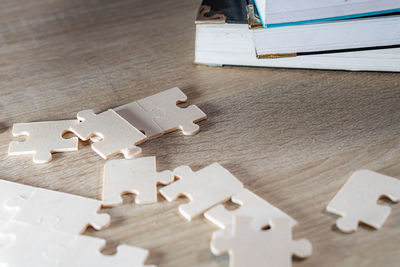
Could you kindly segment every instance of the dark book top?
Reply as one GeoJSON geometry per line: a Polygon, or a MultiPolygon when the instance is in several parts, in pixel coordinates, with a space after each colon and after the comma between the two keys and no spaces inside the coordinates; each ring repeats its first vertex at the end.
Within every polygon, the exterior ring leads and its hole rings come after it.
{"type": "Polygon", "coordinates": [[[234,23],[247,24],[247,13],[246,9],[247,1],[245,0],[203,0],[196,18],[196,23],[234,23]]]}

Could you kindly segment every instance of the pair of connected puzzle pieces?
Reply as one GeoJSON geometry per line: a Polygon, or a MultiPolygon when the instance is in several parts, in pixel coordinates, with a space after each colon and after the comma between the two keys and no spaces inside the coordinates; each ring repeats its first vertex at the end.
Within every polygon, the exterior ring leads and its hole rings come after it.
{"type": "Polygon", "coordinates": [[[91,110],[80,111],[77,115],[77,120],[53,121],[14,124],[12,134],[16,137],[27,137],[26,141],[14,141],[10,143],[8,155],[33,155],[34,163],[46,163],[52,159],[51,153],[58,152],[74,151],[78,150],[78,139],[74,137],[67,139],[62,137],[67,132],[71,132],[84,141],[91,139],[92,143],[91,148],[102,157],[106,159],[121,152],[127,160],[135,157],[141,153],[141,148],[136,146],[151,137],[159,136],[164,133],[180,129],[186,135],[193,135],[199,131],[199,126],[194,123],[206,118],[206,114],[193,104],[183,109],[176,105],[187,101],[187,97],[178,87],[173,88],[117,108],[108,110],[97,115],[91,110]]]}
{"type": "Polygon", "coordinates": [[[91,266],[132,266],[143,267],[148,254],[147,250],[125,245],[120,245],[117,250],[117,254],[109,256],[103,255],[100,251],[105,245],[105,240],[87,236],[80,235],[89,225],[98,230],[108,227],[111,217],[107,214],[99,214],[98,212],[101,207],[101,201],[91,199],[69,194],[38,188],[11,182],[0,180],[0,266],[14,267],[33,266],[45,267],[50,266],[80,266],[84,267],[91,266]]]}
{"type": "Polygon", "coordinates": [[[181,196],[185,196],[190,199],[190,203],[180,205],[179,211],[189,221],[202,214],[210,221],[222,229],[213,234],[211,245],[212,252],[218,255],[228,252],[231,256],[229,264],[233,267],[262,266],[291,266],[291,259],[293,254],[303,258],[311,255],[312,247],[310,242],[306,240],[292,241],[292,228],[298,223],[285,213],[245,188],[241,182],[227,170],[216,162],[198,171],[194,171],[188,166],[177,167],[173,172],[179,180],[162,188],[159,192],[170,202],[181,196]],[[241,206],[235,210],[227,210],[222,204],[230,199],[241,206]],[[270,229],[265,232],[261,229],[269,224],[270,229]]]}
{"type": "Polygon", "coordinates": [[[377,202],[380,198],[385,197],[389,198],[392,202],[398,202],[400,199],[400,180],[368,170],[360,170],[353,173],[349,179],[327,206],[326,211],[342,216],[336,221],[336,225],[341,231],[349,233],[356,231],[360,222],[375,228],[380,229],[390,214],[391,208],[387,206],[378,205],[377,202]]]}

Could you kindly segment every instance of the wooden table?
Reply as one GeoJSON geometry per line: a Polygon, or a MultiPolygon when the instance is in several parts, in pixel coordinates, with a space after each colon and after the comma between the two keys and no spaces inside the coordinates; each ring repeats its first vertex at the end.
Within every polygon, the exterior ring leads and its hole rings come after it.
{"type": "MultiPolygon", "coordinates": [[[[195,33],[193,21],[200,1],[171,0],[157,1],[45,0],[27,1],[1,0],[0,8],[0,178],[59,191],[100,199],[102,186],[102,169],[105,161],[92,151],[88,144],[81,143],[79,152],[57,153],[50,164],[35,165],[29,157],[7,157],[8,143],[12,140],[11,127],[13,123],[74,118],[78,111],[89,108],[98,112],[127,103],[175,86],[179,87],[188,95],[189,99],[207,113],[209,118],[200,123],[201,132],[191,138],[175,132],[141,144],[145,155],[157,155],[159,170],[172,169],[180,165],[191,165],[195,170],[217,161],[227,168],[249,188],[299,221],[294,233],[295,238],[308,237],[315,247],[312,257],[304,261],[295,261],[293,266],[397,266],[400,259],[400,207],[393,204],[393,212],[381,230],[377,231],[362,226],[356,233],[348,235],[341,233],[333,227],[336,217],[324,211],[327,204],[354,170],[365,168],[400,178],[400,75],[393,73],[380,73],[271,69],[236,67],[209,67],[193,65],[195,33]]],[[[178,212],[178,207],[185,199],[170,203],[162,199],[155,205],[135,205],[131,195],[122,206],[103,210],[112,216],[111,226],[103,231],[87,230],[85,234],[105,238],[108,243],[105,253],[113,253],[118,244],[127,243],[151,250],[148,263],[160,266],[228,266],[228,256],[214,257],[209,250],[210,235],[216,229],[202,218],[187,223],[178,212]]]]}

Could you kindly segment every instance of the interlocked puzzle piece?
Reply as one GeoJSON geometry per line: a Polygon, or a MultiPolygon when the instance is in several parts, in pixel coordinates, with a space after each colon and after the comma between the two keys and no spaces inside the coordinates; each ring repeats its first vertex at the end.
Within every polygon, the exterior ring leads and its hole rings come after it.
{"type": "Polygon", "coordinates": [[[292,264],[292,256],[295,255],[302,258],[310,256],[312,252],[312,245],[307,239],[296,240],[292,240],[292,230],[289,219],[284,217],[276,218],[271,219],[270,229],[265,231],[257,230],[252,226],[252,218],[239,216],[235,216],[231,227],[213,233],[210,248],[215,255],[221,255],[229,251],[230,259],[230,267],[263,267],[267,266],[276,267],[290,267],[292,264]]]}
{"type": "Polygon", "coordinates": [[[327,206],[326,211],[342,216],[336,222],[337,227],[344,232],[353,232],[357,230],[359,222],[362,222],[371,226],[379,230],[390,214],[391,208],[387,206],[378,205],[377,202],[383,195],[395,202],[400,201],[400,180],[368,170],[359,170],[354,173],[327,206]]]}
{"type": "Polygon", "coordinates": [[[12,219],[16,214],[17,211],[15,209],[11,209],[6,207],[5,202],[19,195],[23,196],[27,198],[31,196],[36,188],[29,186],[17,183],[7,181],[3,180],[0,180],[0,222],[3,221],[8,221],[12,219]]]}
{"type": "Polygon", "coordinates": [[[157,115],[157,111],[149,112],[147,111],[136,101],[113,109],[115,111],[122,117],[125,119],[136,128],[141,131],[143,131],[145,135],[149,138],[155,137],[163,134],[164,130],[156,123],[154,122],[153,118],[156,117],[163,116],[160,111],[157,115]]]}
{"type": "Polygon", "coordinates": [[[127,245],[119,245],[117,248],[117,253],[113,255],[105,255],[100,252],[103,247],[105,246],[106,242],[105,240],[88,236],[77,235],[72,243],[67,248],[58,247],[59,250],[53,249],[53,253],[58,252],[52,255],[57,259],[58,267],[86,267],[90,266],[103,267],[109,267],[113,266],[124,267],[156,267],[154,266],[145,266],[144,263],[147,258],[149,253],[147,250],[127,245]]]}
{"type": "Polygon", "coordinates": [[[169,132],[177,129],[181,129],[184,135],[191,135],[196,134],[199,130],[199,126],[195,123],[206,118],[206,114],[195,105],[191,105],[185,108],[181,108],[176,105],[187,101],[187,97],[179,88],[175,87],[137,101],[136,104],[133,103],[125,105],[115,109],[117,112],[138,129],[143,130],[148,137],[159,135],[165,132],[169,132]]]}
{"type": "Polygon", "coordinates": [[[96,115],[92,110],[85,110],[78,113],[77,117],[81,122],[71,127],[71,131],[77,135],[80,139],[85,140],[91,139],[94,143],[91,146],[93,150],[105,159],[106,159],[116,154],[121,153],[127,158],[132,158],[141,153],[141,148],[136,146],[138,144],[146,140],[146,136],[120,116],[114,111],[110,109],[110,110],[104,112],[96,115]]]}
{"type": "Polygon", "coordinates": [[[288,215],[276,207],[272,205],[268,202],[247,189],[244,189],[231,197],[232,202],[240,205],[240,207],[234,210],[228,210],[222,205],[218,205],[211,209],[207,211],[204,215],[207,219],[219,227],[224,229],[230,226],[233,220],[233,216],[244,216],[253,218],[252,225],[255,229],[260,229],[269,223],[271,219],[279,217],[283,217],[288,218],[291,227],[297,226],[297,221],[296,221],[288,215]]]}
{"type": "Polygon", "coordinates": [[[66,139],[61,136],[70,130],[68,129],[79,122],[76,120],[65,120],[63,121],[49,121],[43,122],[21,123],[17,123],[13,125],[12,133],[14,137],[27,136],[26,140],[21,142],[19,141],[12,141],[9,146],[8,155],[14,156],[32,154],[34,163],[46,163],[52,160],[52,156],[51,153],[56,152],[78,151],[78,138],[74,137],[66,139]]]}
{"type": "Polygon", "coordinates": [[[43,267],[52,267],[56,266],[55,262],[46,253],[52,244],[56,244],[67,247],[74,241],[76,235],[56,231],[51,227],[57,222],[50,219],[52,218],[48,218],[39,225],[33,225],[14,221],[8,222],[1,232],[0,236],[0,240],[4,238],[12,241],[11,242],[0,245],[0,262],[4,264],[8,267],[38,266],[43,267]]]}
{"type": "MultiPolygon", "coordinates": [[[[110,222],[110,216],[107,214],[101,214],[97,213],[101,207],[101,201],[65,193],[38,188],[33,188],[35,189],[25,194],[14,192],[13,197],[9,198],[4,204],[7,209],[15,209],[15,214],[12,219],[14,221],[24,222],[34,224],[40,224],[49,218],[57,223],[51,227],[57,230],[75,234],[83,232],[86,228],[89,225],[98,230],[102,229],[108,226],[110,222]]],[[[4,189],[0,187],[2,191],[4,189]]]]}
{"type": "Polygon", "coordinates": [[[148,254],[147,250],[125,245],[118,246],[116,255],[104,255],[99,251],[105,246],[105,240],[92,237],[73,234],[54,230],[51,226],[55,223],[50,220],[46,220],[43,224],[38,225],[16,222],[9,222],[0,236],[0,240],[8,237],[9,243],[0,241],[0,262],[4,264],[8,267],[22,267],[29,266],[52,267],[56,266],[63,267],[86,267],[90,266],[103,267],[118,266],[125,267],[143,267],[148,254]]]}
{"type": "Polygon", "coordinates": [[[129,160],[113,160],[106,163],[104,167],[103,192],[103,206],[112,206],[124,203],[121,197],[121,194],[130,193],[135,193],[136,195],[135,203],[142,204],[157,202],[157,184],[168,184],[174,181],[174,177],[171,171],[156,172],[156,157],[146,157],[129,160]]]}
{"type": "Polygon", "coordinates": [[[242,190],[243,188],[243,184],[227,170],[217,163],[214,163],[194,173],[189,166],[180,166],[174,170],[174,175],[181,179],[161,189],[160,192],[168,201],[172,201],[183,195],[190,199],[190,203],[186,204],[180,205],[179,210],[182,215],[189,221],[195,217],[200,215],[210,208],[229,199],[234,194],[242,190]]]}

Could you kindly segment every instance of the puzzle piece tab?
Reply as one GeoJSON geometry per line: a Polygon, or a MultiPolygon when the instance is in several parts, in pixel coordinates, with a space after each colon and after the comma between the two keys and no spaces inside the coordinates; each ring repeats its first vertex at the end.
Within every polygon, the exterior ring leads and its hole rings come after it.
{"type": "Polygon", "coordinates": [[[67,139],[61,137],[72,127],[79,122],[76,120],[65,120],[63,121],[50,121],[26,123],[17,123],[13,125],[12,134],[16,137],[26,136],[28,138],[24,141],[12,141],[9,146],[8,155],[14,156],[21,155],[33,155],[33,161],[36,163],[46,163],[52,160],[52,156],[51,153],[56,152],[78,151],[78,138],[74,137],[67,139]]]}
{"type": "MultiPolygon", "coordinates": [[[[169,132],[177,129],[181,129],[184,135],[191,135],[196,134],[199,130],[199,126],[195,123],[206,118],[206,114],[195,105],[191,105],[185,108],[181,108],[176,105],[187,101],[187,97],[179,88],[175,87],[164,91],[137,101],[137,102],[146,112],[151,113],[154,121],[164,132],[169,132]]],[[[147,119],[150,115],[144,113],[143,117],[147,119]]],[[[138,118],[142,117],[138,112],[138,118]]]]}
{"type": "Polygon", "coordinates": [[[291,227],[296,226],[298,222],[285,213],[265,200],[261,198],[247,189],[243,189],[243,190],[239,192],[232,196],[231,201],[241,206],[235,210],[228,210],[222,205],[218,205],[211,209],[207,211],[204,215],[207,219],[219,227],[224,229],[230,226],[233,220],[233,216],[244,216],[253,218],[252,225],[255,229],[260,229],[269,223],[271,219],[279,217],[283,217],[288,218],[291,227]]]}
{"type": "Polygon", "coordinates": [[[284,217],[271,219],[270,229],[265,231],[257,230],[252,226],[252,218],[239,216],[234,216],[232,225],[226,229],[218,231],[213,233],[210,247],[212,252],[216,255],[221,255],[229,251],[230,259],[230,267],[263,267],[267,266],[276,267],[288,267],[292,266],[292,256],[295,255],[302,258],[310,256],[312,252],[312,245],[307,239],[295,240],[292,239],[292,230],[289,219],[284,217]]]}
{"type": "Polygon", "coordinates": [[[171,171],[156,172],[156,157],[146,157],[129,160],[113,160],[106,163],[104,167],[103,192],[103,206],[113,206],[124,203],[121,197],[121,194],[128,193],[135,193],[136,195],[135,203],[142,204],[157,202],[157,184],[168,184],[174,181],[174,177],[171,171]]]}
{"type": "Polygon", "coordinates": [[[175,169],[174,173],[180,180],[177,181],[161,189],[160,192],[168,201],[172,201],[183,195],[190,199],[190,203],[186,204],[180,205],[179,210],[182,215],[189,221],[195,217],[200,215],[210,208],[229,199],[234,194],[242,190],[243,184],[227,170],[217,163],[214,163],[194,173],[189,166],[181,166],[175,169]]]}
{"type": "Polygon", "coordinates": [[[108,226],[110,222],[110,216],[107,214],[101,214],[97,213],[101,207],[101,201],[70,194],[49,190],[39,188],[35,188],[29,195],[18,194],[7,200],[4,204],[6,208],[16,210],[15,215],[12,219],[16,221],[34,224],[40,224],[49,218],[56,222],[52,227],[57,230],[74,234],[82,233],[86,228],[89,225],[98,230],[102,229],[108,226]]]}
{"type": "Polygon", "coordinates": [[[391,208],[387,206],[379,205],[376,203],[383,195],[395,202],[400,201],[400,180],[368,170],[359,170],[354,173],[327,206],[326,211],[342,216],[342,217],[337,220],[336,224],[339,229],[344,232],[353,232],[357,230],[359,222],[367,224],[379,230],[390,214],[391,208]]]}
{"type": "Polygon", "coordinates": [[[77,117],[81,122],[71,127],[71,131],[77,135],[80,139],[85,140],[91,139],[94,143],[91,146],[93,150],[105,159],[106,159],[116,154],[121,153],[127,158],[132,158],[141,153],[141,148],[136,146],[138,144],[146,140],[146,136],[120,116],[114,111],[110,109],[110,110],[104,112],[96,115],[92,110],[85,110],[78,113],[77,117]]]}

